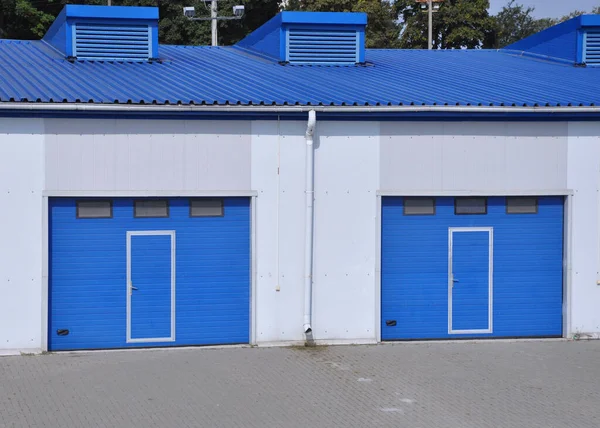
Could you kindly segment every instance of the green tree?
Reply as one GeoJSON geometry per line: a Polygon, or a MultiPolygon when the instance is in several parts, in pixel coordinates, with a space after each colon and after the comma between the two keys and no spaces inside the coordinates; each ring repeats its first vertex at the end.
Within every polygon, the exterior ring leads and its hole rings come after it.
{"type": "MultiPolygon", "coordinates": [[[[24,39],[38,39],[43,36],[65,4],[79,4],[102,5],[108,4],[106,0],[0,0],[0,34],[3,38],[24,39]]],[[[160,11],[159,32],[159,39],[162,44],[210,45],[210,21],[191,22],[182,15],[182,7],[192,5],[196,7],[197,15],[210,15],[209,11],[205,7],[203,2],[198,0],[113,0],[112,4],[116,6],[159,6],[160,11]]],[[[243,3],[246,8],[246,13],[243,19],[219,22],[219,45],[230,45],[235,43],[278,13],[280,0],[227,0],[219,2],[219,14],[224,15],[232,15],[232,5],[243,3]]]]}
{"type": "MultiPolygon", "coordinates": [[[[470,48],[484,48],[493,46],[494,20],[489,15],[488,11],[489,5],[489,0],[445,0],[441,5],[439,12],[434,14],[433,33],[433,45],[435,49],[470,48]]],[[[394,5],[402,24],[402,32],[400,43],[402,48],[427,48],[428,20],[427,13],[423,13],[415,0],[395,0],[394,5]]]]}
{"type": "Polygon", "coordinates": [[[29,39],[36,39],[41,37],[54,19],[53,15],[45,13],[32,5],[28,0],[0,0],[0,36],[4,38],[29,39]]]}
{"type": "MultiPolygon", "coordinates": [[[[526,7],[514,0],[510,0],[494,18],[495,22],[495,39],[494,48],[501,48],[523,39],[531,35],[550,27],[578,16],[589,13],[581,10],[576,10],[560,18],[547,18],[535,19],[533,15],[535,7],[526,7]]],[[[600,5],[593,9],[591,13],[596,14],[600,14],[600,5]]]]}
{"type": "Polygon", "coordinates": [[[399,41],[400,29],[397,22],[395,10],[391,3],[386,0],[290,0],[286,6],[286,10],[310,11],[333,12],[364,12],[368,14],[368,23],[366,31],[366,44],[367,48],[392,48],[399,47],[399,41]]]}
{"type": "MultiPolygon", "coordinates": [[[[572,12],[555,20],[554,19],[554,24],[560,23],[579,16],[582,15],[590,13],[590,12],[585,11],[581,10],[576,10],[572,12]]],[[[600,6],[597,6],[592,9],[591,13],[594,14],[600,14],[600,6]]]]}
{"type": "Polygon", "coordinates": [[[534,7],[526,7],[516,2],[516,0],[510,0],[494,18],[496,30],[494,47],[501,48],[516,42],[554,25],[554,20],[546,18],[542,19],[536,19],[533,17],[534,7]]]}
{"type": "Polygon", "coordinates": [[[555,24],[563,22],[579,16],[587,13],[585,12],[587,11],[580,10],[576,10],[572,12],[557,19],[553,20],[555,24]]]}

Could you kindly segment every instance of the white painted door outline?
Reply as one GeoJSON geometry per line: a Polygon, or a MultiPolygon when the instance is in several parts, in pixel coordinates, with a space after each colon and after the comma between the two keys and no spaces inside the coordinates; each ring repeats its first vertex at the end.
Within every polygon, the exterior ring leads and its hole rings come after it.
{"type": "Polygon", "coordinates": [[[127,301],[126,304],[126,343],[170,342],[175,341],[175,275],[176,248],[175,239],[175,231],[170,231],[128,231],[126,234],[126,255],[127,267],[126,290],[127,301]],[[131,338],[131,302],[132,292],[134,289],[131,278],[132,274],[131,257],[131,236],[170,236],[171,240],[171,320],[170,336],[157,338],[131,338]]]}
{"type": "Polygon", "coordinates": [[[449,227],[448,246],[448,334],[485,334],[493,333],[493,227],[449,227]],[[489,252],[488,277],[488,329],[477,329],[459,330],[453,329],[452,322],[453,317],[452,308],[452,302],[453,288],[456,281],[453,272],[453,233],[468,233],[471,232],[488,232],[489,252]]]}

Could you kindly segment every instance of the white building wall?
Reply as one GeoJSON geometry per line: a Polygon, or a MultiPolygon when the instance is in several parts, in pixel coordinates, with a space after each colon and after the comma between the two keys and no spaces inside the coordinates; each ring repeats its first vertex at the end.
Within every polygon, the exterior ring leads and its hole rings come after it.
{"type": "MultiPolygon", "coordinates": [[[[303,302],[305,121],[148,121],[33,119],[3,119],[0,124],[0,226],[4,236],[0,251],[3,261],[0,280],[0,349],[41,349],[45,344],[46,308],[44,274],[44,190],[50,195],[197,194],[228,194],[255,193],[255,278],[253,335],[257,343],[302,341],[303,302]]],[[[315,340],[326,342],[371,342],[377,340],[379,296],[377,276],[379,235],[377,194],[511,194],[524,193],[565,194],[573,191],[569,214],[571,268],[568,292],[570,333],[600,335],[600,285],[600,201],[598,195],[600,180],[600,123],[460,123],[318,122],[315,144],[315,243],[313,328],[315,340]]]]}
{"type": "Polygon", "coordinates": [[[304,210],[305,124],[301,122],[256,121],[252,126],[252,189],[257,192],[255,229],[256,291],[255,337],[258,343],[294,342],[303,340],[303,301],[304,229],[305,221],[304,210]]]}
{"type": "Polygon", "coordinates": [[[251,122],[247,121],[203,121],[99,120],[45,119],[46,145],[46,191],[55,193],[76,192],[82,193],[115,192],[133,192],[139,195],[161,192],[195,192],[210,191],[221,192],[248,191],[250,187],[251,122]]]}
{"type": "Polygon", "coordinates": [[[570,214],[570,251],[571,261],[569,294],[570,308],[570,335],[578,335],[582,337],[600,337],[600,203],[599,195],[600,186],[600,123],[573,122],[569,124],[568,177],[568,187],[573,189],[570,214]]]}
{"type": "Polygon", "coordinates": [[[317,124],[317,135],[315,151],[315,226],[313,308],[313,334],[315,339],[330,342],[373,342],[376,338],[376,325],[380,321],[375,319],[376,296],[377,236],[376,224],[377,214],[377,191],[379,187],[379,122],[322,122],[317,124]]]}
{"type": "Polygon", "coordinates": [[[43,119],[0,119],[0,354],[13,350],[34,352],[41,350],[43,329],[42,315],[44,311],[42,306],[43,286],[42,246],[43,202],[42,196],[44,175],[43,119]]]}
{"type": "Polygon", "coordinates": [[[514,191],[551,193],[566,188],[567,166],[567,122],[561,122],[469,122],[382,122],[381,127],[381,188],[383,192],[402,194],[450,194],[457,195],[465,193],[494,194],[509,194],[514,191]]]}
{"type": "MultiPolygon", "coordinates": [[[[376,291],[376,241],[377,193],[379,178],[379,123],[318,122],[315,139],[315,218],[313,312],[313,336],[316,341],[335,342],[374,342],[376,337],[375,301],[376,291]]],[[[252,188],[257,192],[256,205],[256,261],[257,265],[256,302],[256,339],[260,343],[303,341],[304,286],[305,166],[305,122],[277,122],[254,122],[252,146],[252,188]]]]}

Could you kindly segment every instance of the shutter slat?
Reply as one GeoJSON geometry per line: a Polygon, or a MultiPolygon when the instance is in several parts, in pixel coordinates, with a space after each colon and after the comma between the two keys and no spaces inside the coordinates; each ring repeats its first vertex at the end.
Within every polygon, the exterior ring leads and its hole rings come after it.
{"type": "Polygon", "coordinates": [[[358,38],[356,30],[322,30],[296,29],[290,28],[288,31],[288,56],[287,60],[291,63],[304,64],[331,64],[350,65],[358,62],[358,51],[357,44],[358,38]]]}
{"type": "Polygon", "coordinates": [[[76,24],[75,29],[74,54],[77,58],[91,60],[100,60],[141,61],[149,59],[151,54],[149,30],[148,26],[140,25],[120,25],[92,24],[76,24]]]}
{"type": "Polygon", "coordinates": [[[600,65],[600,31],[588,31],[585,35],[584,58],[584,62],[589,65],[600,65]]]}

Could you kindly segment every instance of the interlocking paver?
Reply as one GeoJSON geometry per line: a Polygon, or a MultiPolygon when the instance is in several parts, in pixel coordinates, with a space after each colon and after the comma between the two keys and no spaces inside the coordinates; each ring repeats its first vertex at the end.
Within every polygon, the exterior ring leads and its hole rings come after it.
{"type": "Polygon", "coordinates": [[[600,424],[600,342],[534,341],[501,342],[430,343],[404,343],[373,346],[348,346],[305,348],[245,348],[133,351],[60,354],[0,358],[0,427],[245,427],[398,427],[423,428],[428,427],[461,428],[542,427],[597,428],[600,424]]]}

